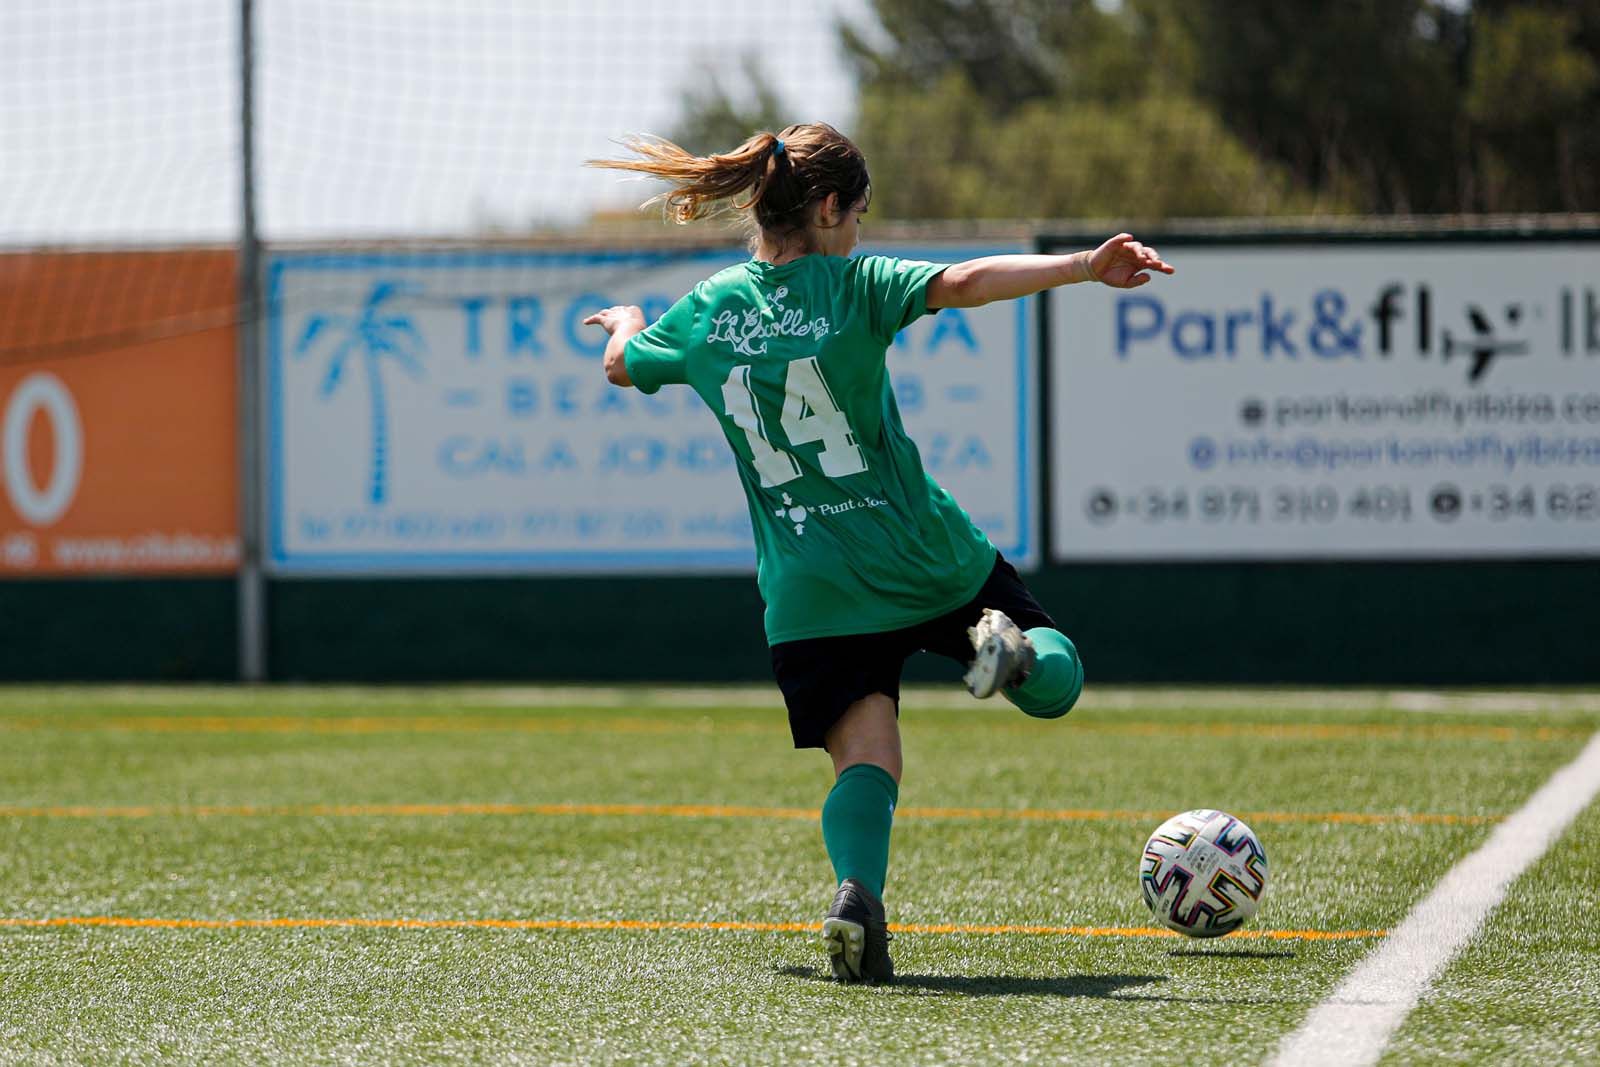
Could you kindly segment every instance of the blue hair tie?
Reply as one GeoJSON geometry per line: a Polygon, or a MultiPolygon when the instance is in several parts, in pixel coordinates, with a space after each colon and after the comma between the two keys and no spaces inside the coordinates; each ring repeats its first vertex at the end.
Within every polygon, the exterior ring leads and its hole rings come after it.
{"type": "Polygon", "coordinates": [[[774,156],[782,155],[785,150],[785,142],[781,139],[775,139],[775,145],[773,151],[774,156]]]}

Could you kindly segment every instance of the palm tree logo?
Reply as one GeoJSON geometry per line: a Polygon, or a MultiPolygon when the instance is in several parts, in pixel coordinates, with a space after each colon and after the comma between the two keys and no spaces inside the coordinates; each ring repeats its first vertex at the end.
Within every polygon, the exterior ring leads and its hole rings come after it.
{"type": "Polygon", "coordinates": [[[388,413],[382,366],[386,360],[397,363],[415,380],[424,376],[419,357],[427,351],[424,339],[409,316],[393,313],[383,305],[395,297],[420,292],[420,288],[393,281],[377,281],[365,299],[359,317],[317,313],[310,317],[293,352],[297,359],[308,353],[325,333],[342,329],[344,338],[332,349],[318,395],[330,397],[345,379],[350,357],[359,351],[367,383],[371,415],[372,464],[369,499],[373,505],[385,503],[388,491],[388,413]]]}

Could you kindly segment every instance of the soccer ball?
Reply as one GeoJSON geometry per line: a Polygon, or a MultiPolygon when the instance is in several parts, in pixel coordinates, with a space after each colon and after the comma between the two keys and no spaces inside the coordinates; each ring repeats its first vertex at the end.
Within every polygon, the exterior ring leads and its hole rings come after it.
{"type": "Polygon", "coordinates": [[[1255,914],[1268,881],[1268,858],[1258,838],[1244,823],[1223,811],[1200,808],[1168,818],[1147,840],[1141,861],[1140,876],[1143,898],[1158,922],[1186,936],[1202,938],[1218,937],[1232,932],[1255,914]]]}

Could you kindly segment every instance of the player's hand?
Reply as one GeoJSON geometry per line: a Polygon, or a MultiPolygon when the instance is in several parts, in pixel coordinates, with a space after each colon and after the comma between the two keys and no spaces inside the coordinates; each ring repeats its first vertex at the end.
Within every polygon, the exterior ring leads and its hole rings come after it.
{"type": "Polygon", "coordinates": [[[615,333],[619,326],[628,323],[635,327],[634,332],[643,331],[647,325],[641,307],[630,305],[619,305],[606,308],[584,319],[582,325],[600,325],[610,334],[615,333]]]}
{"type": "Polygon", "coordinates": [[[1156,251],[1142,244],[1126,233],[1120,233],[1105,242],[1091,254],[1090,262],[1094,275],[1104,284],[1118,288],[1134,288],[1151,281],[1151,270],[1173,275],[1175,269],[1160,258],[1156,251]]]}

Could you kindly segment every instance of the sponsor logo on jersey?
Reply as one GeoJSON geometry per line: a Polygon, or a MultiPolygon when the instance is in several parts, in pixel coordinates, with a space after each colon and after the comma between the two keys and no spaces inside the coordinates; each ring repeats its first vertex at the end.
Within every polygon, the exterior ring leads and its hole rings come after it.
{"type": "Polygon", "coordinates": [[[766,339],[774,337],[812,338],[819,341],[831,333],[831,323],[823,316],[809,317],[805,309],[784,306],[790,289],[781,285],[772,295],[768,309],[757,307],[745,307],[741,310],[723,308],[712,319],[712,329],[707,338],[707,344],[724,343],[737,354],[752,358],[764,355],[767,351],[766,339]],[[770,310],[771,318],[766,317],[765,310],[770,310]]]}

